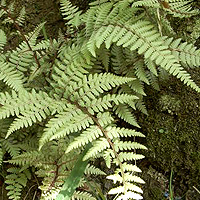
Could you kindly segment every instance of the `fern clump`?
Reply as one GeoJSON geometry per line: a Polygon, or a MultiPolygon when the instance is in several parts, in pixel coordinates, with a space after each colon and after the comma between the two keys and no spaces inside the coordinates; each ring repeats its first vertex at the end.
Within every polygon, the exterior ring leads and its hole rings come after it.
{"type": "Polygon", "coordinates": [[[6,160],[16,168],[9,168],[8,172],[16,175],[7,175],[7,189],[17,191],[14,197],[12,192],[8,193],[9,198],[19,199],[21,194],[21,188],[26,186],[26,181],[31,178],[25,174],[29,167],[35,168],[35,175],[42,178],[42,182],[39,186],[42,192],[42,199],[49,199],[57,199],[66,197],[74,199],[94,199],[95,194],[90,190],[80,191],[81,185],[87,185],[87,176],[96,175],[102,175],[113,181],[114,185],[107,194],[115,195],[114,199],[142,199],[142,190],[140,184],[146,183],[138,176],[141,171],[137,165],[137,161],[145,157],[136,150],[146,150],[145,146],[135,141],[137,137],[146,137],[138,130],[143,124],[138,124],[134,113],[136,109],[147,115],[148,113],[143,100],[145,93],[144,84],[150,85],[155,89],[159,90],[159,76],[164,71],[178,78],[199,93],[200,89],[187,71],[187,67],[197,67],[200,63],[200,52],[193,44],[189,44],[171,36],[164,36],[171,26],[162,26],[162,20],[166,20],[165,16],[169,14],[175,17],[187,17],[197,14],[197,10],[192,10],[189,1],[170,1],[165,4],[160,1],[129,1],[125,0],[119,1],[94,1],[85,13],[81,12],[67,0],[60,0],[61,11],[66,21],[67,32],[52,40],[37,40],[38,36],[45,23],[41,23],[30,33],[24,34],[20,28],[23,24],[25,19],[25,11],[23,7],[17,17],[13,17],[13,4],[7,6],[4,1],[1,5],[1,17],[5,17],[2,23],[8,22],[13,24],[23,39],[15,49],[6,51],[5,46],[7,42],[6,33],[0,29],[0,80],[2,81],[0,97],[0,118],[5,129],[0,135],[0,162],[2,166],[5,153],[10,153],[10,158],[6,160]],[[92,164],[93,159],[101,158],[108,168],[114,168],[113,174],[107,174],[92,164]],[[159,20],[151,21],[156,15],[159,20]],[[120,124],[127,124],[128,128],[120,124]],[[19,186],[13,189],[14,184],[19,186]],[[145,14],[145,8],[149,14],[145,14]]]}

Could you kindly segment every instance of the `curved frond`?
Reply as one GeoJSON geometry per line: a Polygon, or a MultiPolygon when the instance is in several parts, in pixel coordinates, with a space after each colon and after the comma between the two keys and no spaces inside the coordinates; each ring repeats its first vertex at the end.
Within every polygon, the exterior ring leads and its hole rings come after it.
{"type": "Polygon", "coordinates": [[[25,19],[26,11],[24,6],[20,11],[19,15],[16,19],[16,23],[20,26],[24,26],[23,25],[25,21],[25,19]]]}
{"type": "Polygon", "coordinates": [[[2,149],[3,147],[11,156],[12,157],[18,156],[20,153],[20,149],[18,145],[15,143],[17,142],[12,140],[14,139],[4,139],[6,140],[1,140],[2,145],[2,149]]]}
{"type": "Polygon", "coordinates": [[[116,140],[114,143],[116,151],[118,151],[116,152],[125,150],[140,149],[148,149],[143,145],[142,145],[136,142],[130,142],[132,141],[126,142],[116,140]]]}
{"type": "Polygon", "coordinates": [[[72,197],[72,200],[96,200],[96,198],[92,197],[92,195],[90,193],[86,192],[75,191],[75,192],[72,197]]]}
{"type": "Polygon", "coordinates": [[[98,168],[92,165],[88,164],[86,168],[84,173],[87,174],[101,175],[105,175],[107,174],[98,168]]]}
{"type": "MultiPolygon", "coordinates": [[[[115,43],[122,46],[130,48],[131,51],[138,50],[138,54],[144,54],[145,59],[149,59],[168,71],[168,72],[174,76],[176,76],[181,79],[184,83],[197,91],[200,91],[200,89],[194,82],[189,74],[185,71],[183,67],[181,67],[178,60],[172,55],[170,50],[168,50],[168,46],[164,45],[162,38],[158,32],[154,29],[150,22],[146,21],[139,21],[131,25],[128,22],[124,24],[119,20],[117,23],[112,23],[113,17],[110,13],[110,17],[108,14],[107,20],[103,23],[102,21],[102,26],[95,31],[88,42],[88,49],[94,57],[96,55],[96,47],[98,48],[105,42],[106,48],[110,48],[111,43],[115,43]],[[114,31],[117,26],[118,28],[115,38],[114,36],[110,41],[110,33],[114,31]],[[108,44],[106,43],[109,39],[110,43],[108,44]]],[[[117,16],[123,16],[123,12],[119,12],[117,16]]],[[[141,77],[145,77],[143,74],[141,77]]]]}
{"type": "Polygon", "coordinates": [[[167,38],[165,41],[166,44],[169,45],[170,49],[171,50],[173,55],[175,56],[177,60],[179,60],[184,64],[189,65],[187,66],[192,67],[196,66],[196,67],[200,65],[200,50],[192,44],[188,44],[187,42],[181,43],[181,39],[172,40],[174,39],[172,38],[167,38]]]}
{"type": "Polygon", "coordinates": [[[109,138],[114,139],[112,138],[125,137],[145,137],[145,135],[132,129],[121,128],[117,127],[112,127],[110,126],[106,128],[106,130],[108,133],[109,138]]]}
{"type": "Polygon", "coordinates": [[[81,11],[78,11],[78,8],[72,5],[70,1],[66,0],[60,0],[61,9],[60,7],[60,9],[62,14],[64,18],[62,19],[67,20],[67,25],[73,25],[77,27],[80,23],[80,17],[81,11]]]}
{"type": "Polygon", "coordinates": [[[23,77],[21,73],[19,73],[11,66],[7,63],[3,62],[0,61],[0,80],[1,80],[10,87],[16,91],[20,91],[24,89],[23,83],[24,83],[23,77]]]}
{"type": "Polygon", "coordinates": [[[114,111],[118,117],[122,119],[128,123],[134,126],[139,127],[140,127],[137,122],[133,114],[127,105],[123,104],[119,104],[119,105],[114,106],[114,111]]]}
{"type": "Polygon", "coordinates": [[[0,50],[2,50],[4,46],[7,42],[7,38],[5,32],[4,31],[0,29],[0,50]]]}
{"type": "Polygon", "coordinates": [[[103,134],[99,128],[98,126],[90,126],[89,128],[84,131],[83,132],[83,133],[79,135],[79,136],[75,138],[73,142],[70,143],[66,151],[66,153],[70,152],[73,148],[74,149],[84,146],[89,143],[93,141],[94,140],[95,140],[101,136],[103,136],[103,134]]]}

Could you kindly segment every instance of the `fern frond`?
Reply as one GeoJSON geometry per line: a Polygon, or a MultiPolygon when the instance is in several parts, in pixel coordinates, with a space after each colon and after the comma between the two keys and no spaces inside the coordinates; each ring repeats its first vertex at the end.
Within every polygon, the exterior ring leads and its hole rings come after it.
{"type": "Polygon", "coordinates": [[[106,138],[99,138],[99,139],[93,142],[93,145],[88,151],[84,157],[83,160],[86,160],[90,158],[96,157],[96,155],[100,153],[110,147],[110,145],[107,140],[106,138]]]}
{"type": "Polygon", "coordinates": [[[145,135],[132,129],[128,129],[116,127],[112,127],[110,126],[106,128],[106,130],[108,133],[109,138],[114,139],[112,138],[125,137],[145,137],[145,135]]]}
{"type": "Polygon", "coordinates": [[[158,76],[158,74],[156,66],[154,62],[153,62],[149,59],[145,59],[145,63],[147,67],[150,71],[152,73],[156,76],[158,76]]]}
{"type": "Polygon", "coordinates": [[[36,41],[39,34],[44,24],[45,23],[42,23],[36,27],[33,31],[24,36],[26,39],[26,40],[20,43],[18,47],[14,50],[10,52],[8,52],[9,64],[12,68],[17,69],[16,71],[15,69],[15,73],[20,73],[22,77],[21,76],[21,80],[25,81],[27,78],[24,74],[24,72],[30,71],[30,68],[32,72],[33,70],[33,74],[32,73],[30,77],[32,78],[33,75],[37,70],[40,64],[38,60],[39,60],[39,53],[34,51],[34,46],[36,45],[36,41]]]}
{"type": "MultiPolygon", "coordinates": [[[[139,177],[135,175],[133,175],[128,172],[126,173],[125,174],[125,178],[127,181],[128,182],[134,182],[143,184],[145,183],[144,180],[143,180],[139,177]]],[[[105,178],[113,180],[114,183],[118,182],[122,183],[123,179],[122,178],[119,174],[112,174],[114,175],[110,175],[105,178]]],[[[120,191],[119,193],[121,193],[120,191]]]]}
{"type": "MultiPolygon", "coordinates": [[[[145,157],[136,150],[146,150],[145,146],[135,141],[135,137],[145,137],[145,135],[135,130],[116,126],[125,124],[119,123],[121,119],[133,126],[140,127],[132,113],[137,109],[147,115],[147,111],[143,99],[145,95],[145,84],[151,85],[154,89],[158,89],[158,74],[166,72],[181,79],[187,85],[199,92],[200,88],[195,84],[185,69],[187,66],[192,67],[200,65],[200,52],[194,45],[175,39],[161,36],[172,30],[167,18],[168,14],[179,17],[193,16],[197,11],[191,11],[191,0],[170,0],[166,1],[156,0],[98,0],[92,2],[86,12],[82,13],[68,0],[60,0],[61,12],[66,22],[67,33],[59,36],[58,40],[38,40],[38,36],[44,24],[43,22],[33,31],[25,36],[19,31],[23,41],[13,50],[6,51],[6,34],[0,29],[0,80],[2,80],[0,98],[0,124],[1,128],[0,141],[0,166],[5,157],[4,155],[7,151],[11,158],[8,162],[14,166],[19,164],[20,168],[9,169],[6,183],[9,197],[15,199],[21,199],[21,191],[30,177],[30,173],[24,171],[29,167],[33,167],[35,176],[41,177],[41,199],[56,199],[56,194],[61,188],[66,179],[68,186],[70,199],[74,192],[72,199],[95,199],[89,192],[85,192],[86,178],[82,178],[84,170],[86,175],[107,175],[99,169],[91,165],[86,166],[91,159],[102,158],[108,168],[115,167],[114,173],[106,177],[115,183],[109,194],[115,195],[114,199],[142,199],[142,191],[139,185],[145,183],[138,175],[141,171],[136,165],[136,161],[145,157]],[[157,23],[163,26],[158,30],[157,23]],[[23,132],[19,131],[23,127],[23,132]]],[[[23,7],[18,17],[9,17],[8,14],[13,15],[15,9],[12,3],[7,10],[4,0],[0,4],[0,17],[6,18],[2,24],[11,22],[18,27],[24,23],[25,11],[23,7]]]]}
{"type": "Polygon", "coordinates": [[[2,145],[2,148],[6,150],[11,156],[12,157],[18,156],[20,153],[20,149],[18,144],[16,144],[16,141],[12,139],[3,139],[5,140],[0,140],[2,145]]]}
{"type": "Polygon", "coordinates": [[[132,114],[128,106],[124,104],[118,104],[120,105],[115,105],[113,109],[117,116],[125,121],[130,124],[137,127],[140,127],[137,122],[133,114],[133,112],[132,114]]]}
{"type": "Polygon", "coordinates": [[[75,191],[75,192],[72,197],[72,200],[96,200],[96,198],[92,197],[92,195],[90,193],[81,191],[75,191]]]}
{"type": "Polygon", "coordinates": [[[20,46],[20,47],[15,50],[14,50],[10,53],[9,54],[9,64],[14,68],[20,71],[21,72],[25,72],[29,69],[30,65],[34,63],[33,53],[30,50],[25,42],[23,42],[20,46]]]}
{"type": "Polygon", "coordinates": [[[24,6],[20,11],[19,15],[16,19],[16,23],[20,26],[24,26],[23,25],[25,21],[25,19],[26,11],[24,6]]]}
{"type": "Polygon", "coordinates": [[[92,2],[88,5],[92,6],[96,6],[107,2],[110,0],[96,0],[92,2]]]}
{"type": "Polygon", "coordinates": [[[147,109],[144,102],[142,98],[140,98],[140,99],[136,101],[135,107],[140,111],[146,115],[148,115],[147,109]]]}
{"type": "Polygon", "coordinates": [[[3,50],[4,45],[7,43],[7,39],[6,35],[4,31],[0,29],[0,50],[3,50]]]}
{"type": "Polygon", "coordinates": [[[105,108],[106,109],[107,109],[113,106],[111,103],[112,101],[117,105],[121,103],[126,103],[134,101],[134,100],[138,99],[138,97],[134,95],[121,94],[117,95],[113,95],[107,94],[109,95],[105,95],[103,98],[95,99],[94,99],[90,102],[86,104],[86,106],[91,114],[94,114],[94,112],[103,112],[105,108]]]}
{"type": "Polygon", "coordinates": [[[0,5],[2,6],[6,6],[6,0],[2,0],[0,5]]]}
{"type": "Polygon", "coordinates": [[[79,135],[81,136],[76,137],[73,142],[70,143],[66,151],[66,153],[70,152],[73,149],[80,148],[78,147],[84,146],[90,142],[93,142],[91,141],[95,140],[101,136],[103,136],[103,134],[99,128],[97,127],[99,126],[90,126],[89,128],[84,131],[83,132],[83,133],[79,135]]]}
{"type": "Polygon", "coordinates": [[[128,82],[131,82],[135,78],[121,77],[108,73],[104,73],[99,74],[91,74],[87,77],[88,76],[83,76],[83,79],[76,84],[73,84],[68,91],[73,93],[69,94],[72,101],[77,100],[76,97],[77,97],[83,101],[78,102],[81,106],[90,101],[89,98],[94,99],[102,93],[110,90],[114,87],[119,86],[128,82]],[[79,91],[77,92],[73,92],[74,90],[78,90],[79,88],[79,91]]]}
{"type": "Polygon", "coordinates": [[[143,193],[142,189],[139,187],[130,183],[126,183],[125,186],[120,186],[116,188],[111,189],[109,192],[109,194],[115,194],[124,193],[122,192],[126,189],[128,189],[135,192],[142,193],[143,193]]]}
{"type": "Polygon", "coordinates": [[[23,112],[23,114],[18,116],[19,117],[15,118],[14,122],[11,124],[6,136],[7,137],[13,133],[15,131],[20,129],[21,128],[31,126],[33,126],[31,125],[37,122],[41,122],[44,118],[45,120],[48,114],[49,115],[50,111],[49,113],[48,106],[46,105],[41,105],[41,107],[36,110],[32,111],[23,112]]]}
{"type": "Polygon", "coordinates": [[[0,118],[2,119],[7,117],[16,115],[18,118],[15,119],[15,120],[11,125],[6,137],[7,137],[14,131],[20,129],[18,128],[26,127],[32,125],[33,122],[36,122],[36,120],[41,121],[41,120],[46,118],[47,117],[45,116],[50,114],[50,107],[51,103],[53,103],[51,98],[49,98],[47,94],[40,92],[38,95],[33,89],[31,93],[29,93],[24,90],[23,92],[19,93],[12,91],[12,95],[11,95],[7,93],[2,93],[0,94],[1,98],[0,102],[2,106],[0,109],[0,118]]]}
{"type": "Polygon", "coordinates": [[[150,84],[148,78],[147,79],[147,74],[144,68],[144,64],[140,62],[137,62],[136,65],[136,69],[135,74],[139,80],[140,80],[145,83],[149,85],[150,84]]]}
{"type": "Polygon", "coordinates": [[[119,154],[119,158],[121,162],[123,162],[129,160],[139,160],[144,158],[144,156],[140,154],[135,154],[131,152],[120,152],[119,154]]]}
{"type": "Polygon", "coordinates": [[[114,154],[113,156],[113,151],[110,149],[109,149],[105,151],[104,150],[103,157],[105,161],[106,166],[109,168],[111,168],[111,164],[113,160],[114,154]]]}
{"type": "Polygon", "coordinates": [[[7,63],[3,62],[0,61],[0,80],[1,80],[10,87],[16,91],[22,91],[24,88],[23,84],[24,82],[22,74],[17,72],[14,68],[7,63]]]}
{"type": "Polygon", "coordinates": [[[101,170],[100,169],[95,167],[95,166],[88,164],[86,168],[84,173],[87,174],[102,175],[106,175],[106,173],[101,170]]]}
{"type": "Polygon", "coordinates": [[[98,15],[96,15],[95,21],[94,25],[93,30],[97,30],[100,26],[101,27],[102,24],[105,20],[110,12],[111,9],[113,4],[111,3],[105,3],[103,4],[98,7],[98,12],[97,10],[98,15]]]}
{"type": "Polygon", "coordinates": [[[74,6],[72,6],[71,2],[67,0],[60,0],[61,9],[60,7],[61,12],[64,17],[63,19],[68,21],[67,22],[66,24],[71,26],[72,25],[76,27],[78,27],[80,24],[80,19],[81,11],[78,11],[78,8],[74,6]]]}
{"type": "MultiPolygon", "coordinates": [[[[126,196],[129,200],[129,198],[134,199],[143,199],[141,195],[139,193],[142,193],[142,189],[137,186],[133,184],[132,183],[132,182],[139,183],[144,183],[144,182],[140,177],[133,175],[129,173],[125,173],[125,177],[126,181],[123,186],[119,186],[115,188],[112,188],[109,192],[109,194],[117,194],[119,195],[118,198],[116,199],[126,199],[126,196]],[[137,193],[134,192],[139,192],[137,193]],[[120,195],[118,194],[122,194],[120,195]],[[130,195],[132,196],[129,196],[130,195]]],[[[118,173],[121,171],[117,171],[119,172],[113,175],[108,176],[107,178],[113,180],[114,183],[118,182],[122,183],[122,178],[118,173]]]]}
{"type": "Polygon", "coordinates": [[[136,1],[132,0],[129,2],[133,2],[132,5],[132,7],[140,7],[144,6],[148,7],[159,8],[160,6],[160,2],[159,4],[158,0],[141,0],[134,2],[136,1]]]}
{"type": "MultiPolygon", "coordinates": [[[[153,26],[147,21],[139,21],[134,24],[130,25],[128,23],[124,24],[121,24],[120,21],[112,23],[112,19],[106,23],[102,24],[102,26],[96,31],[93,34],[88,42],[88,49],[94,57],[96,55],[95,50],[96,47],[99,48],[101,44],[107,41],[109,37],[105,35],[109,28],[109,32],[113,32],[116,27],[118,27],[117,33],[115,37],[111,39],[109,45],[106,45],[106,48],[109,48],[112,43],[116,43],[124,47],[129,47],[131,51],[138,49],[138,54],[144,54],[144,56],[147,60],[148,58],[152,61],[155,61],[156,65],[160,65],[161,67],[165,69],[171,74],[181,79],[184,83],[197,91],[200,91],[200,89],[193,81],[188,73],[183,69],[175,58],[168,49],[168,47],[164,45],[159,33],[153,29],[153,26]],[[124,41],[120,44],[121,39],[124,41]],[[104,32],[105,34],[100,34],[104,32]]],[[[119,12],[119,16],[124,15],[119,12]]],[[[145,76],[140,76],[143,77],[145,76]]]]}
{"type": "Polygon", "coordinates": [[[38,25],[36,27],[33,31],[29,33],[25,36],[27,40],[30,44],[31,46],[35,46],[33,45],[36,44],[36,41],[40,32],[41,31],[43,26],[44,26],[45,22],[43,22],[38,25]]]}
{"type": "Polygon", "coordinates": [[[194,15],[197,15],[199,13],[198,9],[196,9],[192,8],[192,2],[194,1],[190,0],[169,0],[169,6],[166,10],[175,17],[183,18],[184,17],[190,17],[194,15]]]}
{"type": "Polygon", "coordinates": [[[137,165],[127,164],[125,161],[122,165],[124,170],[126,171],[135,172],[139,172],[137,173],[142,172],[141,169],[136,166],[137,165]]]}
{"type": "Polygon", "coordinates": [[[187,42],[181,43],[181,39],[172,40],[174,39],[172,38],[167,38],[165,41],[166,45],[169,45],[170,49],[172,52],[172,53],[176,58],[176,59],[181,61],[182,63],[187,65],[191,67],[198,66],[200,65],[200,50],[192,44],[188,44],[187,42]]]}
{"type": "MultiPolygon", "coordinates": [[[[126,183],[125,186],[120,186],[116,188],[111,189],[109,192],[109,194],[115,194],[124,193],[122,192],[126,189],[130,189],[128,190],[134,191],[139,193],[143,193],[142,189],[139,187],[130,183],[126,183]]],[[[133,196],[132,198],[134,198],[133,196]]]]}
{"type": "Polygon", "coordinates": [[[54,72],[53,77],[55,83],[52,83],[52,85],[58,92],[58,88],[62,88],[72,84],[74,84],[79,81],[81,81],[81,79],[84,75],[89,73],[89,71],[88,70],[92,68],[93,64],[90,59],[88,61],[87,52],[82,53],[79,47],[77,46],[71,46],[73,47],[68,47],[63,49],[59,55],[59,56],[62,61],[56,60],[55,74],[54,72]],[[76,55],[78,54],[79,56],[76,55]],[[67,68],[65,67],[68,66],[67,68]]]}
{"type": "Polygon", "coordinates": [[[97,54],[99,59],[102,63],[106,72],[110,71],[109,70],[110,56],[110,51],[104,47],[106,46],[104,45],[103,44],[99,50],[99,54],[97,51],[97,54]]]}
{"type": "Polygon", "coordinates": [[[142,82],[143,81],[141,81],[137,79],[135,80],[131,81],[133,82],[128,83],[128,86],[134,91],[142,95],[146,96],[145,92],[144,91],[144,86],[142,82]]]}
{"type": "Polygon", "coordinates": [[[18,165],[22,166],[26,165],[29,166],[34,164],[35,162],[36,166],[38,166],[42,165],[42,160],[45,161],[45,155],[43,153],[36,150],[32,151],[25,152],[19,155],[15,156],[10,160],[9,159],[9,163],[18,165]]]}
{"type": "Polygon", "coordinates": [[[152,73],[150,72],[149,71],[148,75],[147,75],[150,82],[150,84],[155,90],[160,91],[159,83],[158,79],[159,78],[152,73]]]}
{"type": "Polygon", "coordinates": [[[55,45],[59,43],[55,40],[41,40],[41,41],[37,43],[37,44],[32,47],[33,51],[43,50],[47,50],[48,49],[52,46],[54,47],[52,48],[57,48],[54,46],[57,46],[55,45]]]}
{"type": "Polygon", "coordinates": [[[144,198],[140,195],[136,193],[129,191],[128,192],[127,191],[125,195],[122,195],[118,196],[116,200],[121,200],[132,199],[130,198],[135,199],[139,200],[144,198]]]}
{"type": "Polygon", "coordinates": [[[10,116],[19,115],[20,111],[19,109],[21,109],[23,111],[27,105],[28,102],[24,102],[24,97],[26,93],[26,91],[23,92],[25,93],[21,93],[23,96],[23,98],[21,98],[21,104],[17,104],[19,103],[18,100],[19,94],[14,91],[12,91],[12,94],[7,93],[9,92],[1,93],[0,94],[1,98],[0,102],[2,106],[3,105],[1,108],[0,114],[0,118],[2,119],[6,118],[10,116]]]}
{"type": "Polygon", "coordinates": [[[31,178],[26,176],[27,173],[23,173],[20,168],[16,168],[10,167],[12,168],[8,168],[7,172],[9,173],[6,177],[5,183],[9,186],[6,186],[6,190],[8,190],[7,197],[8,195],[9,199],[17,200],[21,198],[21,196],[22,188],[26,186],[28,179],[30,179],[31,178]]]}
{"type": "Polygon", "coordinates": [[[12,20],[9,16],[8,18],[8,12],[12,17],[14,14],[15,6],[15,2],[11,2],[8,6],[4,0],[2,1],[4,2],[0,1],[2,2],[1,7],[1,13],[0,17],[1,16],[5,15],[5,19],[3,19],[2,24],[6,24],[8,23],[12,24],[13,22],[13,18],[12,20]]]}
{"type": "Polygon", "coordinates": [[[58,129],[56,130],[55,135],[50,129],[46,129],[46,130],[43,134],[43,135],[40,140],[40,148],[48,141],[55,139],[64,137],[69,134],[73,132],[76,132],[82,130],[82,129],[87,127],[91,124],[93,124],[93,122],[90,118],[90,117],[85,114],[81,114],[83,115],[78,115],[70,120],[66,120],[62,126],[58,129]]]}
{"type": "Polygon", "coordinates": [[[114,143],[116,151],[118,151],[116,152],[125,150],[140,149],[148,149],[143,145],[142,145],[136,142],[130,142],[132,141],[126,142],[116,140],[114,143]]]}
{"type": "MultiPolygon", "coordinates": [[[[125,55],[124,50],[121,46],[116,46],[114,43],[111,50],[111,52],[113,56],[111,58],[113,68],[115,73],[118,74],[119,74],[123,73],[124,69],[128,64],[126,58],[125,60],[126,56],[124,55],[124,53],[125,55]]],[[[116,33],[117,35],[118,30],[116,33]]],[[[110,43],[112,41],[111,39],[110,43]]]]}

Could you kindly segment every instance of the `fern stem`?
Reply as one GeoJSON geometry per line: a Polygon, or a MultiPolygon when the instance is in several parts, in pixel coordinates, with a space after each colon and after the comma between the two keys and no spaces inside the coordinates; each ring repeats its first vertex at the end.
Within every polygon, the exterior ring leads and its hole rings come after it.
{"type": "MultiPolygon", "coordinates": [[[[48,38],[45,27],[44,25],[42,28],[42,30],[45,40],[48,40],[48,38]]],[[[44,18],[42,21],[44,22],[44,18]]]]}
{"type": "MultiPolygon", "coordinates": [[[[115,156],[118,162],[119,166],[121,170],[121,172],[123,184],[125,187],[125,176],[122,164],[119,158],[119,156],[115,149],[115,147],[108,135],[106,130],[102,127],[97,118],[90,114],[88,110],[87,109],[87,108],[80,106],[77,102],[73,102],[69,99],[67,99],[69,103],[73,104],[81,110],[91,118],[95,123],[101,131],[103,133],[112,149],[115,156]]],[[[124,194],[126,191],[126,187],[124,190],[124,194]]]]}
{"type": "Polygon", "coordinates": [[[56,51],[53,56],[50,67],[49,66],[49,71],[48,78],[50,78],[52,74],[53,70],[53,66],[55,63],[55,61],[58,55],[59,50],[63,44],[63,42],[60,42],[60,43],[57,49],[56,50],[56,51]]]}
{"type": "Polygon", "coordinates": [[[200,195],[200,190],[198,190],[194,185],[193,187],[200,195]]]}
{"type": "Polygon", "coordinates": [[[157,8],[157,12],[158,24],[158,28],[161,36],[163,36],[162,31],[162,27],[160,13],[159,8],[157,8]]]}
{"type": "Polygon", "coordinates": [[[173,200],[173,195],[172,182],[173,174],[173,170],[171,168],[170,180],[169,184],[170,196],[170,200],[173,200]]]}
{"type": "Polygon", "coordinates": [[[48,192],[53,188],[57,179],[59,175],[58,176],[59,170],[59,168],[63,165],[58,165],[57,161],[55,161],[56,170],[52,173],[55,173],[54,177],[47,191],[48,192]]]}

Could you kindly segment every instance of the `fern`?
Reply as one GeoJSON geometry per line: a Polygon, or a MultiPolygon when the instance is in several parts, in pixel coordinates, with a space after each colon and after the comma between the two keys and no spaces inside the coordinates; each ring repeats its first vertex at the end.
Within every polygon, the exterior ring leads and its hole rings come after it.
{"type": "Polygon", "coordinates": [[[81,200],[95,200],[94,196],[93,198],[92,195],[86,192],[82,192],[78,191],[76,192],[75,192],[72,198],[72,200],[76,200],[74,199],[81,200]]]}
{"type": "Polygon", "coordinates": [[[6,188],[8,191],[7,195],[9,198],[10,199],[16,200],[21,198],[21,196],[22,188],[26,186],[28,179],[32,178],[31,177],[30,172],[27,170],[23,171],[25,172],[23,174],[20,168],[16,168],[12,167],[13,168],[10,168],[6,171],[9,173],[6,177],[5,183],[8,185],[6,188]]]}
{"type": "Polygon", "coordinates": [[[6,150],[12,157],[18,156],[20,152],[20,148],[19,147],[16,143],[16,141],[10,140],[7,139],[6,141],[5,139],[1,141],[2,143],[2,148],[6,150]]]}
{"type": "Polygon", "coordinates": [[[60,7],[61,11],[61,12],[64,17],[63,19],[69,21],[65,24],[70,25],[75,25],[73,26],[78,27],[80,24],[80,18],[79,20],[81,13],[81,12],[77,10],[79,9],[74,6],[72,6],[71,2],[67,0],[62,0],[60,1],[61,9],[60,7]]]}
{"type": "Polygon", "coordinates": [[[7,41],[7,38],[3,30],[0,30],[0,50],[2,50],[7,41]]]}
{"type": "Polygon", "coordinates": [[[42,182],[39,187],[42,192],[41,199],[55,199],[60,190],[63,195],[65,183],[69,185],[72,190],[67,192],[69,199],[94,199],[92,191],[81,189],[88,185],[86,179],[83,175],[84,170],[87,176],[102,175],[113,181],[113,185],[108,194],[114,195],[116,199],[142,199],[142,190],[139,184],[145,184],[138,174],[142,171],[137,167],[137,161],[145,157],[136,150],[144,151],[147,147],[135,141],[135,137],[146,137],[140,131],[136,131],[134,127],[141,128],[134,114],[136,110],[148,115],[144,100],[145,92],[145,85],[151,85],[154,89],[159,90],[159,80],[163,78],[162,74],[167,72],[198,92],[200,90],[187,71],[188,67],[198,67],[200,63],[200,52],[194,45],[175,38],[173,34],[165,36],[172,28],[167,18],[169,14],[176,17],[187,17],[195,15],[197,11],[191,9],[191,1],[185,0],[171,0],[167,1],[147,0],[130,0],[116,1],[100,0],[90,3],[90,7],[84,14],[80,11],[67,0],[61,0],[61,12],[64,17],[67,31],[65,35],[61,33],[58,39],[44,40],[38,37],[44,23],[39,24],[32,32],[24,34],[20,27],[25,23],[25,11],[23,7],[16,18],[14,14],[15,4],[6,5],[5,1],[1,1],[0,8],[0,15],[3,19],[3,24],[12,23],[20,35],[22,40],[17,47],[10,50],[6,50],[7,38],[4,29],[0,30],[0,79],[2,83],[0,87],[0,120],[1,129],[0,140],[0,165],[4,165],[4,161],[9,162],[10,166],[6,180],[9,199],[21,199],[21,193],[30,177],[28,167],[32,167],[34,175],[41,178],[42,182]],[[108,168],[114,168],[113,174],[107,174],[93,164],[86,165],[89,161],[101,158],[108,168]],[[75,172],[80,166],[82,171],[75,177],[75,172]],[[6,152],[10,154],[8,161],[6,152]],[[130,128],[121,127],[125,124],[130,128]],[[72,183],[74,176],[77,180],[72,183]],[[167,22],[166,27],[162,22],[167,22]]]}
{"type": "Polygon", "coordinates": [[[25,18],[26,12],[25,7],[23,7],[20,12],[18,18],[17,16],[16,22],[19,26],[23,26],[24,22],[25,22],[25,18]]]}
{"type": "Polygon", "coordinates": [[[128,2],[133,2],[132,5],[134,7],[145,6],[154,8],[158,8],[166,10],[169,14],[171,14],[175,17],[179,17],[181,18],[186,17],[190,17],[199,13],[197,9],[196,10],[192,8],[192,1],[190,0],[171,0],[167,1],[149,0],[141,0],[134,2],[134,0],[132,0],[128,2]]]}
{"type": "Polygon", "coordinates": [[[100,169],[95,167],[95,166],[88,164],[86,168],[84,173],[87,174],[102,175],[106,175],[106,173],[101,170],[100,169]]]}
{"type": "Polygon", "coordinates": [[[200,59],[199,61],[200,54],[200,50],[192,44],[188,44],[187,42],[181,43],[181,39],[177,39],[173,41],[173,39],[171,38],[167,38],[166,40],[166,44],[169,45],[170,49],[171,49],[173,54],[176,58],[176,59],[181,61],[184,64],[188,65],[190,67],[199,66],[200,64],[200,59]]]}
{"type": "Polygon", "coordinates": [[[10,65],[4,62],[0,62],[1,67],[0,74],[0,80],[1,80],[16,91],[17,91],[23,90],[24,86],[23,88],[23,82],[21,74],[20,74],[13,69],[15,68],[8,66],[10,65]]]}

